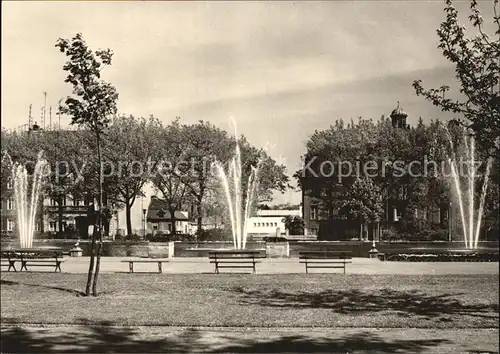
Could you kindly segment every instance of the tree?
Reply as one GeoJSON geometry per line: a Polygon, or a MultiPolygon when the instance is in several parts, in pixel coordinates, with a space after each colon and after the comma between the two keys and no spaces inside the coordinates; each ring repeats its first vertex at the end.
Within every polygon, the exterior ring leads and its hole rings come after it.
{"type": "Polygon", "coordinates": [[[111,65],[113,53],[110,49],[94,51],[89,49],[81,34],[77,33],[71,40],[59,38],[55,46],[69,58],[62,69],[68,73],[65,81],[73,87],[72,95],[67,97],[59,109],[59,114],[67,114],[71,116],[71,123],[88,129],[94,134],[96,145],[96,151],[98,162],[99,190],[99,196],[97,220],[97,231],[99,239],[96,250],[96,236],[95,231],[92,237],[91,254],[85,295],[90,296],[90,288],[92,283],[92,295],[97,297],[97,283],[100,266],[100,258],[102,242],[103,185],[101,140],[105,130],[110,122],[110,117],[116,114],[117,110],[116,102],[118,97],[115,87],[101,79],[101,72],[104,67],[111,65]],[[94,271],[94,260],[95,262],[95,274],[94,271]]]}
{"type": "Polygon", "coordinates": [[[342,189],[342,185],[346,186],[352,184],[357,176],[363,175],[363,171],[357,167],[377,158],[375,148],[378,137],[377,127],[372,120],[360,118],[357,123],[352,122],[346,126],[342,120],[338,120],[330,128],[323,131],[316,131],[307,142],[307,152],[304,158],[304,170],[298,171],[295,175],[303,189],[307,190],[309,194],[317,200],[320,213],[323,218],[331,218],[337,207],[336,203],[337,195],[342,189]]]}
{"type": "Polygon", "coordinates": [[[305,227],[304,221],[300,216],[294,215],[289,215],[282,219],[285,225],[285,229],[288,230],[289,234],[292,235],[303,235],[304,233],[304,225],[305,227]]]}
{"type": "Polygon", "coordinates": [[[3,128],[2,127],[1,133],[1,137],[0,141],[1,143],[1,152],[0,150],[1,158],[1,171],[0,169],[1,177],[1,190],[4,191],[7,189],[7,185],[11,180],[12,159],[9,153],[9,145],[11,138],[11,133],[3,128]]]}
{"type": "Polygon", "coordinates": [[[462,115],[465,121],[461,123],[473,131],[476,139],[483,149],[495,155],[500,157],[500,13],[498,0],[493,0],[493,25],[495,29],[494,36],[490,37],[485,31],[483,19],[476,0],[471,0],[469,20],[476,34],[468,38],[466,28],[459,23],[458,12],[450,0],[446,0],[444,10],[446,17],[437,31],[439,42],[438,48],[442,50],[442,55],[455,66],[455,76],[460,86],[461,99],[456,100],[444,95],[450,90],[450,86],[444,85],[436,89],[424,89],[421,79],[414,81],[413,86],[417,95],[422,96],[444,111],[449,111],[462,115]]]}
{"type": "Polygon", "coordinates": [[[189,187],[193,176],[188,175],[191,171],[186,168],[186,152],[189,146],[187,137],[183,133],[183,128],[177,119],[169,126],[161,131],[160,141],[163,143],[159,146],[159,156],[161,161],[156,168],[156,172],[152,178],[152,181],[156,189],[161,195],[161,199],[166,205],[170,215],[172,227],[172,233],[176,234],[176,212],[179,211],[191,201],[190,194],[196,188],[189,187]]]}
{"type": "Polygon", "coordinates": [[[283,165],[278,165],[274,159],[270,157],[264,149],[259,149],[249,143],[245,136],[242,135],[238,142],[240,147],[242,163],[242,187],[245,192],[252,169],[259,165],[259,171],[257,175],[257,188],[255,192],[255,203],[271,202],[273,192],[276,191],[283,193],[289,188],[289,178],[286,172],[286,167],[283,165]]]}
{"type": "Polygon", "coordinates": [[[202,230],[203,204],[207,191],[212,180],[217,177],[211,171],[212,166],[216,160],[225,164],[232,156],[234,144],[224,131],[207,122],[201,121],[198,124],[182,125],[177,130],[178,138],[183,149],[182,161],[171,171],[187,188],[193,199],[196,206],[197,218],[197,234],[200,234],[202,230]]]}
{"type": "Polygon", "coordinates": [[[63,212],[65,196],[71,193],[73,197],[79,199],[86,195],[83,191],[88,189],[88,186],[84,185],[84,178],[86,165],[90,156],[87,140],[88,136],[87,132],[81,131],[67,131],[55,130],[36,133],[43,138],[39,146],[44,152],[44,156],[49,164],[52,173],[45,187],[45,191],[50,198],[56,202],[57,206],[57,214],[58,230],[62,231],[64,219],[63,212]]]}
{"type": "Polygon", "coordinates": [[[383,212],[383,205],[380,190],[373,182],[370,178],[363,177],[362,178],[358,178],[339,195],[338,200],[339,215],[352,220],[358,220],[360,223],[360,240],[363,236],[365,223],[378,223],[381,219],[383,212]]]}
{"type": "Polygon", "coordinates": [[[161,149],[165,144],[161,138],[163,128],[160,122],[155,117],[137,119],[132,116],[120,116],[113,119],[106,135],[106,139],[103,149],[103,159],[106,165],[110,170],[105,179],[107,183],[114,191],[111,198],[115,203],[124,204],[126,215],[127,235],[132,235],[131,214],[131,209],[137,197],[142,195],[142,189],[144,185],[152,176],[158,162],[161,149]]]}

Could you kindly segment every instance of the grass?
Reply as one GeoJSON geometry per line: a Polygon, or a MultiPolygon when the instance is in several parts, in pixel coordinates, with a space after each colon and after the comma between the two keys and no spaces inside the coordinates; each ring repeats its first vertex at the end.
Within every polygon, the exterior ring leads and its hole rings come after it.
{"type": "Polygon", "coordinates": [[[497,275],[463,275],[429,276],[309,274],[246,275],[178,274],[100,274],[100,296],[96,298],[80,296],[78,292],[84,288],[86,274],[23,273],[1,273],[1,317],[3,323],[44,324],[71,324],[156,325],[218,327],[308,327],[353,328],[434,328],[446,329],[467,328],[498,328],[499,313],[498,308],[499,292],[497,275]]]}

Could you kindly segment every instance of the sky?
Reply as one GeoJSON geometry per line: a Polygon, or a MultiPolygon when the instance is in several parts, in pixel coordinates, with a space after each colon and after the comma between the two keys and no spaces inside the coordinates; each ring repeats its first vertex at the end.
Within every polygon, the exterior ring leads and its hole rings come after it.
{"type": "MultiPolygon", "coordinates": [[[[120,113],[146,117],[152,114],[167,123],[179,116],[187,123],[205,120],[228,130],[230,115],[237,121],[239,134],[243,134],[256,146],[270,146],[270,155],[287,166],[290,175],[300,167],[300,157],[305,151],[305,142],[316,129],[325,129],[338,118],[349,120],[360,116],[377,119],[383,114],[389,115],[399,101],[408,114],[408,122],[414,125],[420,116],[426,121],[436,117],[447,118],[438,109],[415,94],[411,85],[414,79],[423,79],[425,86],[435,87],[452,82],[454,70],[437,49],[436,30],[444,17],[443,1],[420,1],[248,2],[142,2],[58,2],[2,2],[2,79],[1,115],[3,128],[15,128],[28,122],[29,104],[33,105],[32,116],[40,123],[40,114],[47,91],[47,106],[52,106],[53,121],[58,100],[70,93],[62,67],[66,58],[54,46],[59,37],[70,38],[79,31],[92,49],[111,48],[114,52],[113,64],[103,72],[103,78],[116,86],[119,96],[118,108],[120,113]]],[[[277,197],[276,202],[300,202],[300,194],[289,192],[277,197]]],[[[457,7],[467,16],[468,2],[458,2],[457,7]]],[[[486,14],[492,11],[490,2],[480,3],[486,14]]],[[[69,117],[61,116],[61,126],[69,125],[69,117]]]]}

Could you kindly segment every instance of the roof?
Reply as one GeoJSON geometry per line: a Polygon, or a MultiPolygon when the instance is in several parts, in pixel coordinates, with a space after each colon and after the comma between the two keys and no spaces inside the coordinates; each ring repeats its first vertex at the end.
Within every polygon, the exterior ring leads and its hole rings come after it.
{"type": "Polygon", "coordinates": [[[257,210],[257,215],[255,216],[266,217],[285,217],[291,215],[296,215],[300,216],[301,214],[301,210],[299,209],[296,209],[292,210],[257,210]]]}
{"type": "MultiPolygon", "coordinates": [[[[168,210],[168,207],[166,202],[155,197],[152,197],[147,211],[147,221],[168,221],[172,220],[171,214],[168,210]]],[[[175,211],[174,215],[176,220],[181,221],[185,221],[190,220],[189,215],[187,211],[175,211]]]]}
{"type": "Polygon", "coordinates": [[[391,116],[403,116],[407,117],[408,116],[406,112],[400,107],[399,100],[397,106],[393,111],[392,110],[391,116]]]}

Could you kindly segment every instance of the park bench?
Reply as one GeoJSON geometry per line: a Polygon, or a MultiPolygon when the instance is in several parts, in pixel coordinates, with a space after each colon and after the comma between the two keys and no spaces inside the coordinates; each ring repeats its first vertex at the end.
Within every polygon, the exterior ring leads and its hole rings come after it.
{"type": "Polygon", "coordinates": [[[346,264],[352,263],[352,252],[326,251],[304,251],[299,253],[299,262],[305,264],[305,270],[307,274],[310,267],[311,268],[334,268],[343,269],[344,275],[346,271],[346,264]]]}
{"type": "Polygon", "coordinates": [[[256,272],[256,264],[261,262],[261,259],[266,257],[262,255],[260,251],[242,251],[222,250],[220,251],[209,251],[209,258],[211,264],[212,262],[215,266],[215,273],[219,275],[220,268],[251,268],[255,274],[256,272]]]}
{"type": "Polygon", "coordinates": [[[129,263],[129,273],[134,273],[134,263],[157,263],[158,265],[158,273],[162,273],[163,269],[162,268],[162,264],[170,262],[170,260],[160,259],[142,259],[138,260],[124,260],[120,262],[125,263],[129,263]]]}
{"type": "Polygon", "coordinates": [[[16,260],[18,260],[13,252],[9,251],[4,251],[6,252],[1,252],[0,259],[0,266],[5,267],[9,266],[8,267],[7,271],[9,271],[12,269],[17,272],[15,265],[16,260]]]}
{"type": "Polygon", "coordinates": [[[63,257],[63,251],[58,249],[59,250],[36,250],[25,249],[21,250],[16,250],[12,252],[12,259],[18,260],[21,262],[21,266],[20,271],[29,271],[28,267],[54,267],[54,271],[57,272],[57,271],[61,272],[61,264],[64,262],[63,257]]]}

